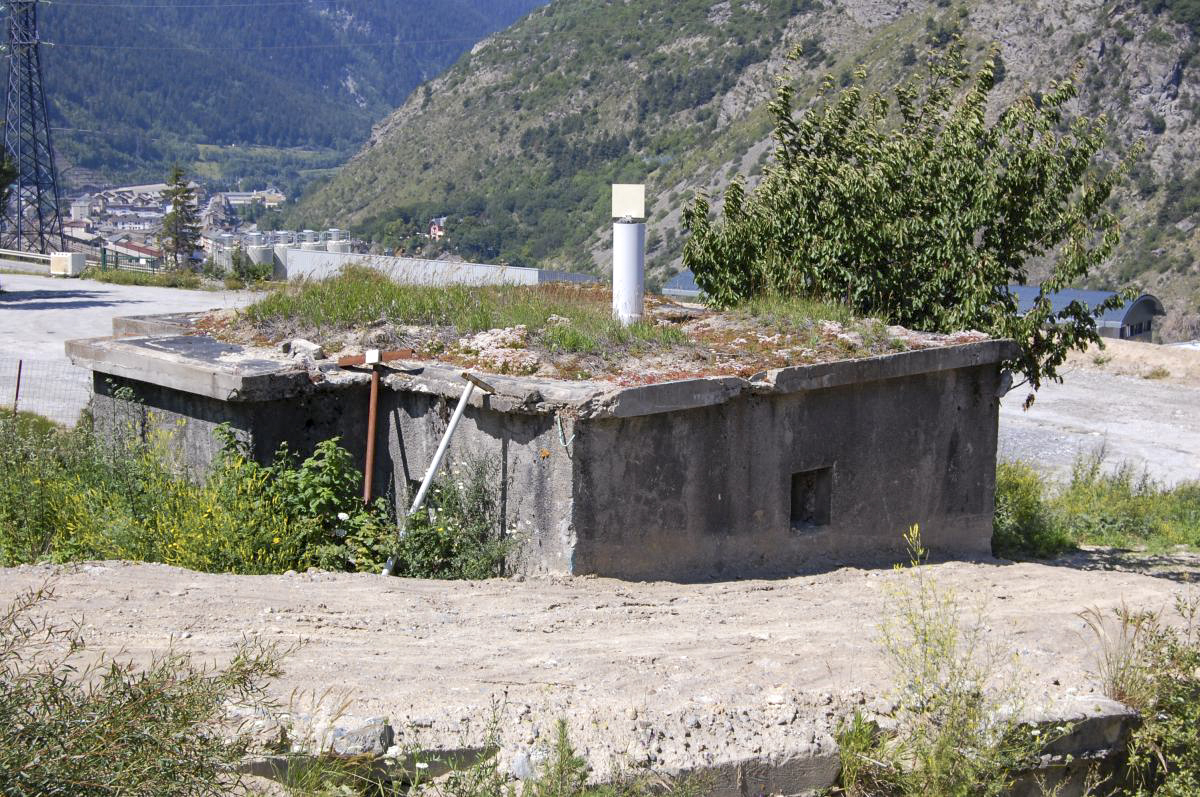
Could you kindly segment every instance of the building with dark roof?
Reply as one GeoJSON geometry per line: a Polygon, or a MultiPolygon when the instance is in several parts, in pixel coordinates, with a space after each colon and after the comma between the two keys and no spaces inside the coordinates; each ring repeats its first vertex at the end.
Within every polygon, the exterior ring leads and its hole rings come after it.
{"type": "MultiPolygon", "coordinates": [[[[1150,342],[1153,334],[1154,317],[1166,315],[1164,307],[1158,298],[1149,294],[1143,294],[1137,298],[1126,302],[1120,307],[1107,311],[1097,319],[1098,332],[1104,337],[1150,342]]],[[[1089,307],[1094,307],[1112,298],[1117,293],[1108,291],[1090,291],[1069,289],[1047,295],[1055,314],[1064,310],[1075,300],[1089,307]]],[[[702,292],[690,270],[685,269],[666,282],[662,291],[664,295],[677,299],[694,300],[700,299],[702,292]]],[[[1040,290],[1038,285],[1009,285],[1009,292],[1017,298],[1019,313],[1023,315],[1031,310],[1040,290]]]]}
{"type": "MultiPolygon", "coordinates": [[[[1155,317],[1166,315],[1165,308],[1158,298],[1149,294],[1143,294],[1133,300],[1127,301],[1121,306],[1106,312],[1097,319],[1098,332],[1104,337],[1151,342],[1155,317]]],[[[1089,307],[1094,307],[1115,296],[1115,292],[1068,289],[1046,295],[1055,314],[1064,310],[1073,302],[1077,301],[1089,307]]],[[[1024,314],[1031,310],[1040,290],[1039,286],[1033,285],[1024,286],[1010,285],[1009,290],[1017,299],[1019,313],[1024,314]]]]}

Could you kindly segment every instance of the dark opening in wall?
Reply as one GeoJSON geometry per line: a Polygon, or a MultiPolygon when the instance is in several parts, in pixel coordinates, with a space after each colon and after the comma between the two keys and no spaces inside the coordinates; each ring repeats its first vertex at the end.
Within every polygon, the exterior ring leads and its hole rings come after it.
{"type": "Polygon", "coordinates": [[[793,474],[791,486],[791,524],[794,529],[809,529],[829,525],[831,517],[832,468],[822,468],[793,474]]]}

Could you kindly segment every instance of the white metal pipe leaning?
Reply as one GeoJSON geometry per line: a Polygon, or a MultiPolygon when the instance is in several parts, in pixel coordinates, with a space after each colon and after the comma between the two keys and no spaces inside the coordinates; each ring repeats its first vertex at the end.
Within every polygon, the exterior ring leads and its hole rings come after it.
{"type": "MultiPolygon", "coordinates": [[[[463,378],[468,382],[462,394],[445,432],[425,474],[417,494],[407,513],[408,518],[414,516],[422,506],[448,448],[451,439],[477,386],[489,393],[495,392],[492,387],[478,378],[468,373],[462,373],[463,378]]],[[[395,566],[395,557],[390,557],[382,570],[382,575],[391,575],[395,566]]]]}
{"type": "Polygon", "coordinates": [[[412,516],[420,509],[423,504],[434,477],[441,464],[447,450],[451,438],[475,389],[475,383],[468,381],[445,432],[425,474],[421,485],[408,512],[408,516],[412,516]]]}
{"type": "Polygon", "coordinates": [[[644,223],[623,220],[613,223],[613,316],[625,326],[642,320],[644,312],[644,279],[646,227],[644,223]]]}

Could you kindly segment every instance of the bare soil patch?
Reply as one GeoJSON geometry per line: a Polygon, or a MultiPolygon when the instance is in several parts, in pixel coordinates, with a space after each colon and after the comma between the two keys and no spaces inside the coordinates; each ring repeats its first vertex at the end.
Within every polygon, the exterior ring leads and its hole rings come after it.
{"type": "Polygon", "coordinates": [[[1045,383],[1031,409],[1021,409],[1022,391],[1016,391],[1001,401],[999,455],[1001,460],[1024,460],[1057,479],[1069,478],[1075,459],[1103,448],[1110,468],[1126,462],[1146,471],[1154,480],[1171,485],[1200,478],[1200,351],[1110,339],[1103,350],[1096,348],[1073,354],[1061,370],[1062,384],[1045,383]],[[1157,378],[1145,378],[1159,369],[1157,378]]]}
{"type": "Polygon", "coordinates": [[[1164,383],[1200,387],[1200,350],[1111,339],[1105,339],[1103,349],[1093,346],[1084,352],[1072,352],[1064,367],[1069,371],[1080,370],[1135,377],[1164,383]]]}

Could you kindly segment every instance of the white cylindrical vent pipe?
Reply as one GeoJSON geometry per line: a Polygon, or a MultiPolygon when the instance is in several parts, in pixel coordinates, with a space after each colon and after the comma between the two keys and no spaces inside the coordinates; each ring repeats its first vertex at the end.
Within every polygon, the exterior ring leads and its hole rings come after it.
{"type": "Polygon", "coordinates": [[[645,223],[618,221],[613,225],[613,316],[623,324],[627,325],[641,321],[644,311],[645,223]]]}

